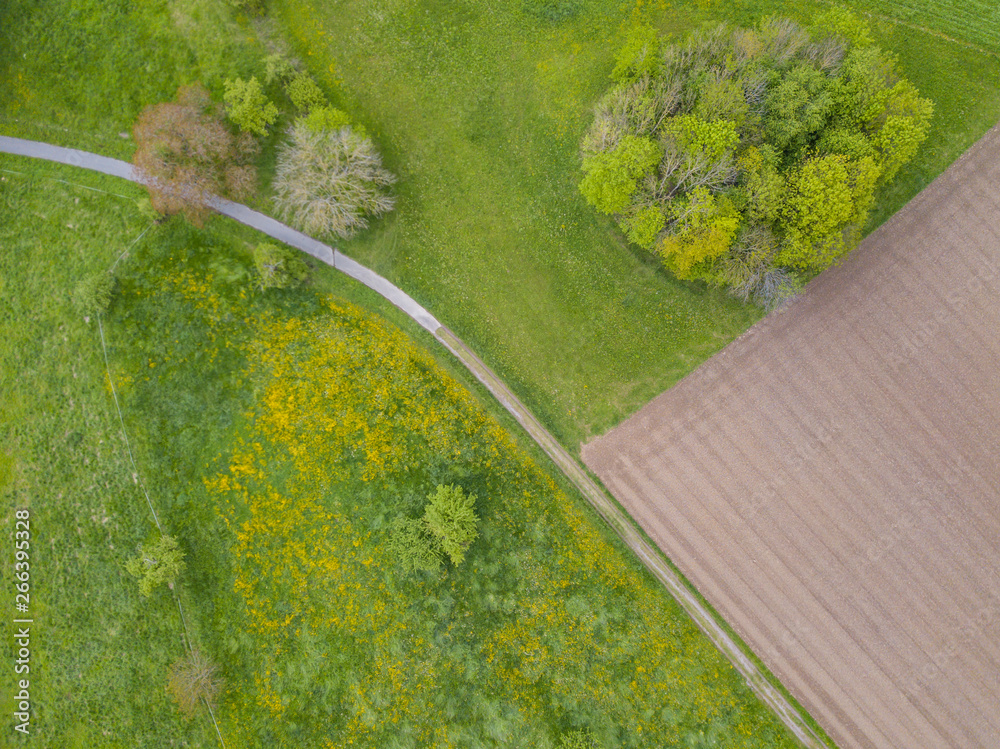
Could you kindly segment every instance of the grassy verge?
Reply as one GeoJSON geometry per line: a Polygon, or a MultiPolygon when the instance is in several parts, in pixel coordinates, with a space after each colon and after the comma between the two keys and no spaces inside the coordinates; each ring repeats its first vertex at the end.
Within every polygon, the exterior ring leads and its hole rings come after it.
{"type": "MultiPolygon", "coordinates": [[[[0,173],[0,367],[3,397],[0,412],[0,506],[7,549],[3,552],[5,580],[13,580],[13,512],[20,508],[30,509],[30,593],[31,641],[30,672],[16,677],[12,668],[2,669],[2,707],[9,720],[13,710],[14,678],[29,678],[32,710],[31,733],[22,743],[58,747],[128,746],[158,748],[166,745],[213,746],[213,728],[205,722],[189,723],[179,717],[164,691],[167,665],[183,652],[182,628],[174,602],[168,596],[149,603],[141,600],[135,583],[124,573],[123,562],[155,527],[127,456],[106,380],[96,322],[87,323],[73,310],[69,300],[80,276],[105,269],[149,226],[133,202],[142,193],[119,181],[57,167],[38,168],[27,160],[0,156],[0,167],[27,174],[0,173]],[[50,176],[80,184],[56,183],[50,176]]],[[[3,650],[8,663],[15,663],[8,616],[3,650]]],[[[8,745],[20,745],[9,723],[3,728],[8,745]]],[[[13,610],[8,583],[4,584],[5,611],[13,610]]]]}
{"type": "MultiPolygon", "coordinates": [[[[575,188],[579,177],[577,147],[595,99],[604,89],[622,23],[638,15],[677,35],[705,21],[724,19],[746,24],[765,13],[779,12],[806,21],[829,4],[804,0],[725,3],[634,4],[591,2],[496,4],[402,3],[385,10],[350,1],[328,7],[303,0],[277,0],[273,9],[309,67],[373,133],[386,150],[388,163],[401,176],[397,214],[342,249],[402,285],[473,346],[566,445],[602,432],[681,377],[755,321],[760,313],[697,285],[677,283],[620,241],[610,225],[587,207],[575,188]]],[[[894,212],[993,123],[1000,112],[1000,89],[996,84],[997,59],[930,34],[879,21],[875,30],[880,42],[900,54],[904,72],[938,104],[931,139],[919,158],[881,199],[872,227],[894,212]]]]}

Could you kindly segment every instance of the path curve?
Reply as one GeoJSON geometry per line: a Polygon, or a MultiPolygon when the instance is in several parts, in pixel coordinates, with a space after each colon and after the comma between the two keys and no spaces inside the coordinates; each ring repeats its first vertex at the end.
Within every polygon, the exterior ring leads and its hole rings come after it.
{"type": "MultiPolygon", "coordinates": [[[[701,630],[734,666],[761,700],[770,707],[798,740],[809,749],[818,749],[827,747],[806,721],[803,715],[755,664],[745,647],[735,641],[726,631],[717,615],[701,603],[685,581],[672,569],[662,552],[649,542],[621,506],[604,491],[504,383],[464,342],[407,294],[386,279],[327,245],[248,207],[222,199],[215,199],[210,205],[220,213],[301,250],[364,284],[399,308],[429,332],[463,364],[515,418],[650,571],[668,590],[701,630]]],[[[0,135],[0,152],[51,161],[99,172],[142,184],[132,164],[84,151],[0,135]]]]}

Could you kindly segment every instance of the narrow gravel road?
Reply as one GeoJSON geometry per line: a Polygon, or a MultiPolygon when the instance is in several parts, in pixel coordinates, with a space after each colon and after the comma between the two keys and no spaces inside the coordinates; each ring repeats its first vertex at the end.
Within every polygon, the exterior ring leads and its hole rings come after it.
{"type": "MultiPolygon", "coordinates": [[[[715,614],[702,604],[667,562],[663,554],[646,540],[620,506],[590,478],[587,473],[497,376],[469,347],[407,294],[384,278],[326,245],[271,218],[239,204],[217,198],[212,207],[223,214],[303,251],[352,277],[380,294],[433,334],[496,398],[550,457],[649,570],[659,579],[704,633],[743,676],[761,700],[773,710],[804,747],[815,749],[827,746],[817,736],[798,709],[772,684],[769,676],[761,672],[741,646],[729,636],[715,614]]],[[[101,172],[135,182],[139,181],[130,164],[87,152],[4,136],[0,136],[0,152],[43,159],[101,172]]]]}

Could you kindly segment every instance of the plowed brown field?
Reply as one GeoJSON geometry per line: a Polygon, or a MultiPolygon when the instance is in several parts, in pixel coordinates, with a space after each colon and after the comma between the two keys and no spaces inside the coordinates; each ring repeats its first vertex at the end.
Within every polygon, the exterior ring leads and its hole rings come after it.
{"type": "Polygon", "coordinates": [[[584,461],[841,747],[913,749],[1000,747],[1000,127],[994,129],[881,229],[869,236],[844,264],[821,275],[795,303],[768,317],[691,375],[611,432],[583,447],[584,461]]]}

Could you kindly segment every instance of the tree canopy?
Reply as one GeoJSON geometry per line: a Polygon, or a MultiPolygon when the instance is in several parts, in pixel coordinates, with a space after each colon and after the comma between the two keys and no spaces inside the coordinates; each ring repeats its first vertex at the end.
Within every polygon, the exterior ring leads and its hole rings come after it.
{"type": "Polygon", "coordinates": [[[249,196],[256,187],[256,171],[253,161],[259,149],[252,136],[245,132],[235,137],[224,125],[220,108],[212,103],[209,93],[200,84],[179,88],[175,101],[152,105],[142,112],[132,131],[137,145],[133,162],[143,182],[149,190],[153,208],[162,213],[184,213],[193,223],[200,224],[209,211],[208,204],[215,195],[225,195],[238,200],[249,196]]]}
{"type": "Polygon", "coordinates": [[[667,45],[650,26],[634,27],[616,58],[612,89],[598,102],[593,122],[583,140],[581,193],[598,210],[614,217],[628,240],[658,255],[667,269],[682,279],[700,279],[729,288],[735,294],[770,307],[789,295],[801,280],[831,265],[856,245],[878,190],[914,157],[928,130],[933,105],[898,73],[895,57],[873,46],[867,25],[846,11],[834,11],[819,17],[809,31],[786,19],[767,18],[751,30],[720,25],[667,45]]]}

